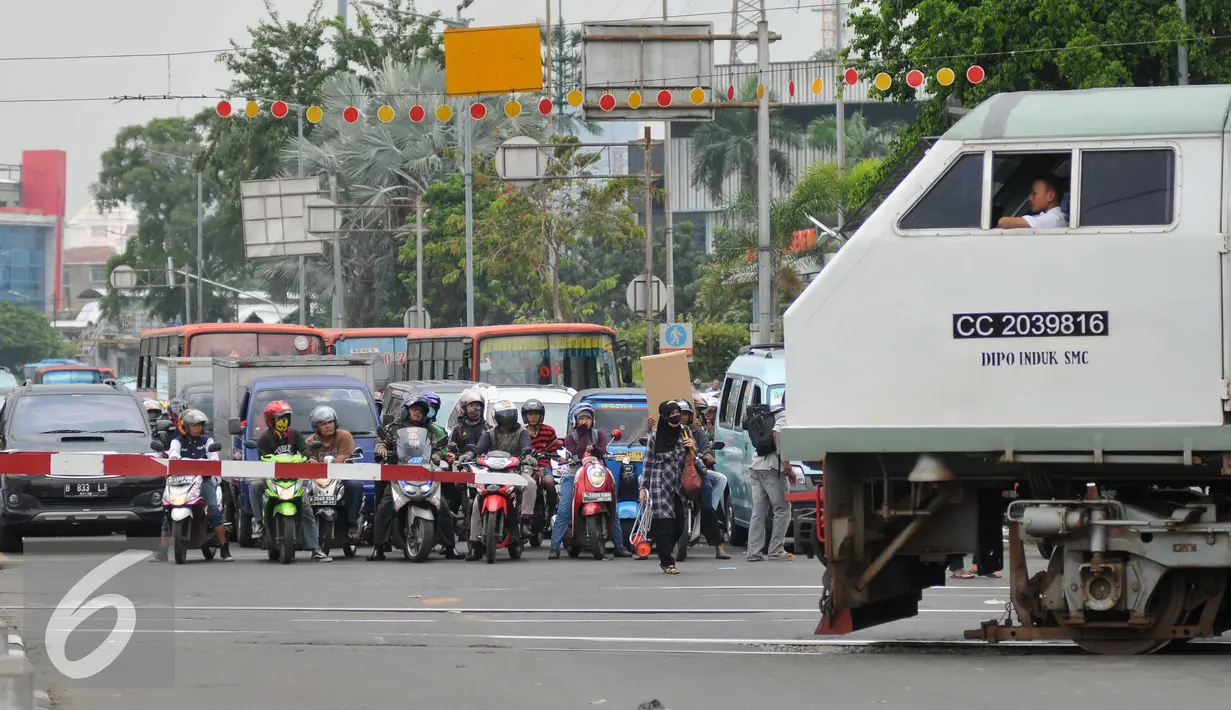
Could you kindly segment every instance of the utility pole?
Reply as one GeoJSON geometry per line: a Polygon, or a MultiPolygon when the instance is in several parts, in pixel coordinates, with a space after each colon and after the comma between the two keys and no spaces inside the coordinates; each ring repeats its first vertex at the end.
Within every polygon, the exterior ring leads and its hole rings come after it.
{"type": "MultiPolygon", "coordinates": [[[[665,239],[666,298],[667,323],[676,323],[674,272],[673,255],[674,251],[673,232],[673,215],[670,196],[671,190],[670,182],[671,172],[671,139],[672,125],[670,119],[664,121],[664,135],[663,148],[664,160],[663,181],[664,185],[665,239]]],[[[668,21],[668,0],[662,0],[662,13],[664,22],[668,21]]]]}
{"type": "MultiPolygon", "coordinates": [[[[769,91],[759,91],[757,120],[758,180],[758,225],[759,237],[757,283],[757,344],[771,343],[774,305],[772,301],[772,273],[770,219],[770,192],[769,91]]],[[[759,82],[768,81],[770,67],[768,54],[769,34],[765,0],[760,0],[760,20],[757,25],[759,82]]]]}
{"type": "MultiPolygon", "coordinates": [[[[839,175],[844,177],[846,172],[845,120],[844,86],[839,83],[836,87],[835,98],[836,136],[837,140],[836,151],[839,175]]],[[[844,15],[842,4],[838,3],[835,9],[837,20],[836,26],[837,48],[838,53],[842,48],[844,15]]],[[[841,226],[841,218],[839,218],[839,229],[841,226]]]]}
{"type": "MultiPolygon", "coordinates": [[[[1180,85],[1189,85],[1188,57],[1188,46],[1186,41],[1181,41],[1178,46],[1177,50],[1179,82],[1180,85]]],[[[1185,35],[1187,33],[1186,6],[1186,0],[1177,0],[1181,21],[1184,26],[1185,35]]]]}
{"type": "Polygon", "coordinates": [[[472,137],[472,125],[473,121],[468,114],[459,117],[463,123],[464,149],[465,156],[464,162],[465,206],[466,308],[467,327],[473,327],[475,323],[474,302],[474,246],[473,223],[473,185],[471,141],[472,137]]]}
{"type": "Polygon", "coordinates": [[[422,186],[416,193],[416,306],[419,312],[419,317],[422,318],[423,310],[423,251],[424,229],[423,224],[424,216],[422,196],[422,186]]]}
{"type": "MultiPolygon", "coordinates": [[[[299,324],[304,326],[307,322],[306,267],[306,259],[305,255],[299,255],[298,260],[299,294],[299,324]]],[[[304,177],[303,141],[303,113],[306,109],[301,106],[297,106],[297,177],[304,177]]]]}
{"type": "MultiPolygon", "coordinates": [[[[545,0],[546,18],[546,95],[554,102],[554,95],[552,89],[552,47],[554,39],[554,29],[552,25],[552,21],[551,0],[545,0]]],[[[548,134],[550,136],[552,132],[552,118],[554,114],[554,109],[547,114],[548,134]]]]}
{"type": "MultiPolygon", "coordinates": [[[[333,314],[332,321],[334,328],[345,328],[342,263],[340,249],[340,233],[334,230],[332,238],[334,282],[333,314]]],[[[334,174],[329,176],[330,199],[332,203],[337,204],[337,178],[334,174]]]]}
{"type": "Polygon", "coordinates": [[[198,168],[197,175],[197,266],[196,270],[197,276],[197,323],[204,323],[203,294],[204,290],[203,273],[204,258],[203,251],[203,171],[198,168]]]}
{"type": "Polygon", "coordinates": [[[653,204],[652,157],[652,136],[650,126],[645,126],[644,133],[645,212],[646,216],[645,227],[646,234],[644,274],[644,290],[645,300],[644,309],[646,333],[645,345],[646,349],[646,355],[654,355],[653,330],[653,311],[652,307],[653,285],[653,223],[652,218],[653,204]]]}

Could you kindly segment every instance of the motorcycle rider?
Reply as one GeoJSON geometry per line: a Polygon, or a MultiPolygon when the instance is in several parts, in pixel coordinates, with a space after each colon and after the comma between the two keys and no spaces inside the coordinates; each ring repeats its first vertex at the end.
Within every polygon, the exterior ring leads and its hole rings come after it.
{"type": "Polygon", "coordinates": [[[461,414],[456,425],[450,434],[448,444],[451,462],[456,455],[473,454],[474,450],[482,436],[488,429],[485,419],[485,405],[483,395],[475,388],[471,388],[462,393],[459,399],[461,414]]]}
{"type": "Polygon", "coordinates": [[[561,447],[562,443],[553,427],[544,421],[545,407],[542,402],[536,399],[529,399],[522,405],[521,412],[525,427],[531,436],[531,443],[538,466],[537,470],[543,473],[537,477],[543,489],[545,497],[545,511],[552,511],[558,503],[555,497],[555,480],[550,474],[549,461],[561,447]]]}
{"type": "MultiPolygon", "coordinates": [[[[179,418],[181,430],[171,441],[167,456],[170,459],[219,460],[218,452],[210,452],[209,448],[214,442],[213,438],[204,436],[205,427],[208,423],[208,418],[201,410],[189,409],[182,412],[179,418]]],[[[227,562],[232,560],[220,509],[217,504],[217,482],[214,476],[202,476],[201,494],[206,500],[206,519],[213,528],[220,547],[220,559],[227,562]]],[[[167,559],[170,537],[170,518],[164,515],[160,549],[157,556],[161,562],[167,559]]]]}
{"type": "MultiPolygon", "coordinates": [[[[314,433],[306,440],[308,444],[319,440],[323,446],[315,451],[316,458],[321,459],[327,456],[334,456],[334,463],[346,463],[355,451],[354,439],[349,431],[339,428],[336,410],[326,405],[322,405],[313,409],[309,416],[309,421],[314,433]]],[[[357,542],[359,538],[359,520],[364,501],[363,483],[359,481],[342,481],[343,499],[348,519],[348,535],[350,539],[357,542]]]]}
{"type": "MultiPolygon", "coordinates": [[[[427,430],[432,450],[431,460],[433,464],[440,464],[446,452],[447,435],[444,430],[432,421],[434,410],[438,411],[439,399],[430,393],[425,393],[405,402],[398,430],[410,427],[418,427],[427,430]]],[[[366,558],[370,561],[385,560],[385,553],[391,549],[391,544],[395,512],[391,487],[386,486],[377,504],[374,534],[374,551],[366,558]]],[[[455,550],[455,534],[451,512],[446,510],[436,517],[438,531],[446,559],[457,559],[461,557],[455,550]]]]}
{"type": "MultiPolygon", "coordinates": [[[[311,457],[312,453],[305,438],[299,431],[291,428],[292,410],[288,402],[277,400],[266,405],[263,413],[267,430],[259,437],[257,449],[259,456],[293,454],[311,457]]],[[[319,546],[319,527],[311,505],[300,499],[300,535],[305,546],[311,545],[312,559],[321,562],[332,562],[319,546]]],[[[249,479],[249,500],[253,513],[254,537],[259,537],[263,527],[265,479],[249,479]]]]}
{"type": "MultiPolygon", "coordinates": [[[[607,453],[608,438],[606,432],[594,427],[594,408],[587,403],[582,402],[574,406],[570,414],[573,431],[568,433],[563,446],[570,454],[582,458],[590,456],[603,460],[607,453]]],[[[548,559],[559,559],[561,546],[573,513],[573,493],[575,480],[573,475],[566,475],[561,481],[557,510],[553,527],[551,548],[548,559]]],[[[616,557],[629,557],[633,554],[626,548],[618,515],[612,515],[611,534],[616,557]]]]}
{"type": "MultiPolygon", "coordinates": [[[[499,402],[494,407],[495,428],[484,432],[475,447],[474,456],[482,456],[491,451],[503,451],[527,461],[533,452],[530,432],[520,425],[518,411],[510,402],[499,402]]],[[[537,487],[533,475],[527,471],[532,470],[532,466],[524,462],[518,471],[527,484],[520,492],[520,514],[523,522],[532,519],[537,487]]],[[[476,497],[472,507],[470,522],[470,539],[467,561],[481,560],[483,554],[483,543],[476,538],[480,529],[480,498],[476,497]]]]}

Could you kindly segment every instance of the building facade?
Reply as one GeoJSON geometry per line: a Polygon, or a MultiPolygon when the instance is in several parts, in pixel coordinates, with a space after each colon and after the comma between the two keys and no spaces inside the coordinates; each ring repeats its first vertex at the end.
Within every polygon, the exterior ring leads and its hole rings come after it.
{"type": "Polygon", "coordinates": [[[23,151],[21,164],[0,166],[0,299],[53,314],[60,306],[61,270],[66,182],[66,155],[63,151],[46,150],[42,151],[23,151]]]}

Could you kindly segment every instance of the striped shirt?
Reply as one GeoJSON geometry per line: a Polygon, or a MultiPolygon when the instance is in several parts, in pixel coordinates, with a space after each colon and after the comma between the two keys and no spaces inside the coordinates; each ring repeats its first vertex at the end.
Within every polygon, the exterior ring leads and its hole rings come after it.
{"type": "Polygon", "coordinates": [[[557,434],[553,427],[545,423],[540,425],[538,433],[532,435],[531,444],[536,456],[541,462],[555,452],[561,445],[557,434]]]}

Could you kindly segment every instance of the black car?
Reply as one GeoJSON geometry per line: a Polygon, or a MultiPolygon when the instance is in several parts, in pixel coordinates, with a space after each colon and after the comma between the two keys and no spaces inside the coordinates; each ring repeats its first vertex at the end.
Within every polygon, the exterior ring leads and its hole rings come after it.
{"type": "MultiPolygon", "coordinates": [[[[23,534],[71,534],[123,532],[140,535],[157,535],[161,526],[163,477],[106,476],[69,473],[49,475],[9,475],[0,477],[0,552],[21,552],[23,534]]],[[[123,386],[104,384],[27,385],[11,390],[0,413],[0,450],[108,453],[150,453],[151,427],[140,401],[123,386]]]]}

